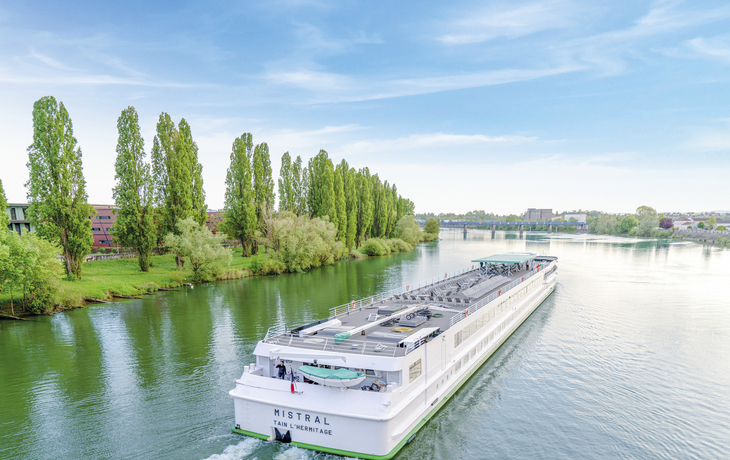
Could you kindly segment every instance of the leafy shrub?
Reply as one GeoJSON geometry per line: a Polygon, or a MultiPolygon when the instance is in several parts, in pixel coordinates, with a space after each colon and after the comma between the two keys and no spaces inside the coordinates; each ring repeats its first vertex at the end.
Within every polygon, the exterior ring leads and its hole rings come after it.
{"type": "Polygon", "coordinates": [[[412,250],[413,246],[398,238],[395,238],[387,240],[390,250],[390,252],[394,253],[403,252],[408,252],[412,250]]]}
{"type": "Polygon", "coordinates": [[[346,255],[346,249],[344,244],[336,238],[337,230],[327,217],[323,218],[311,218],[306,215],[298,216],[289,212],[281,212],[276,218],[266,215],[262,231],[257,233],[258,241],[271,263],[259,269],[267,273],[298,272],[332,263],[346,255]]]}
{"type": "Polygon", "coordinates": [[[705,227],[705,226],[704,222],[700,222],[697,224],[697,228],[700,229],[704,229],[705,227]]]}
{"type": "Polygon", "coordinates": [[[256,274],[261,275],[280,274],[286,271],[287,267],[283,262],[276,257],[272,257],[272,254],[264,253],[252,257],[251,266],[251,270],[256,274]]]}
{"type": "Polygon", "coordinates": [[[430,242],[438,239],[438,233],[432,233],[424,232],[422,236],[422,241],[426,242],[430,242]]]}
{"type": "Polygon", "coordinates": [[[440,228],[440,221],[434,218],[429,218],[426,222],[424,229],[424,232],[428,234],[435,234],[437,239],[440,228]]]}
{"type": "Polygon", "coordinates": [[[411,215],[404,215],[396,224],[394,234],[395,237],[400,239],[415,247],[422,239],[422,231],[420,230],[420,226],[411,215]]]}
{"type": "Polygon", "coordinates": [[[727,229],[725,225],[718,225],[716,228],[716,230],[721,231],[727,231],[727,229]]]}
{"type": "Polygon", "coordinates": [[[170,247],[175,252],[182,255],[189,261],[193,271],[193,279],[197,282],[208,281],[214,278],[214,274],[224,266],[229,266],[232,258],[232,251],[220,245],[227,236],[221,233],[214,235],[206,226],[198,224],[191,217],[177,223],[181,235],[169,234],[165,237],[165,245],[170,247]]]}
{"type": "Polygon", "coordinates": [[[390,252],[389,248],[385,245],[381,239],[377,238],[371,238],[364,242],[362,246],[358,249],[362,252],[370,256],[380,256],[389,254],[390,252]]]}

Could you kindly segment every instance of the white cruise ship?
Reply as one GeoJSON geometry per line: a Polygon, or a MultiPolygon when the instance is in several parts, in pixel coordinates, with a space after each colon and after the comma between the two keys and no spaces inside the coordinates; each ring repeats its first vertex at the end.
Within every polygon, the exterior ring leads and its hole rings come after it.
{"type": "Polygon", "coordinates": [[[474,260],[470,268],[333,308],[328,318],[296,328],[271,329],[255,348],[256,362],[244,367],[243,374],[229,394],[234,400],[236,433],[324,452],[366,459],[390,459],[407,443],[412,441],[419,430],[526,319],[555,288],[558,258],[527,253],[508,253],[474,260]]]}

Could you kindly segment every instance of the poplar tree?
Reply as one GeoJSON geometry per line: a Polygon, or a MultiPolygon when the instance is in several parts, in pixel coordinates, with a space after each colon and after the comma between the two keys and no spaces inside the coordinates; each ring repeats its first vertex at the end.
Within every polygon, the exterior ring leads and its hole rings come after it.
{"type": "Polygon", "coordinates": [[[297,158],[292,165],[292,180],[295,197],[295,211],[297,215],[303,215],[308,211],[307,204],[307,197],[309,184],[307,168],[302,168],[302,160],[300,156],[297,156],[297,158]]]}
{"type": "Polygon", "coordinates": [[[337,219],[335,203],[334,182],[334,167],[326,151],[321,150],[316,156],[310,159],[308,166],[308,177],[309,181],[308,194],[308,207],[313,217],[318,217],[329,216],[331,222],[336,223],[337,219]]]}
{"type": "MultiPolygon", "coordinates": [[[[154,139],[151,154],[156,214],[158,219],[158,240],[162,240],[167,233],[179,234],[178,222],[191,216],[201,226],[206,222],[207,216],[202,177],[202,167],[198,161],[198,148],[192,137],[190,126],[183,118],[177,128],[168,114],[163,112],[160,116],[157,125],[157,133],[154,139]]],[[[178,253],[177,262],[180,267],[183,262],[182,255],[178,253]]]]}
{"type": "Polygon", "coordinates": [[[119,136],[116,150],[115,175],[116,185],[113,189],[113,195],[117,209],[113,212],[117,215],[114,225],[113,236],[117,243],[124,247],[134,248],[137,252],[140,269],[145,272],[149,271],[149,259],[151,251],[156,245],[156,232],[153,215],[151,178],[149,165],[145,161],[144,142],[140,130],[137,111],[131,106],[121,112],[117,124],[119,136]]]}
{"type": "Polygon", "coordinates": [[[182,209],[184,205],[180,204],[181,196],[176,190],[179,186],[178,175],[172,169],[177,160],[175,146],[177,131],[174,123],[169,115],[163,112],[160,116],[156,128],[156,134],[153,140],[153,146],[151,152],[151,158],[154,192],[154,204],[156,209],[158,232],[158,241],[162,241],[165,234],[175,231],[175,222],[182,219],[182,209]]]}
{"type": "Polygon", "coordinates": [[[357,183],[357,177],[355,169],[350,167],[344,158],[336,168],[336,172],[342,177],[345,202],[345,209],[344,214],[346,218],[346,225],[344,242],[348,250],[352,250],[355,240],[357,232],[358,199],[359,193],[357,183]]]}
{"type": "Polygon", "coordinates": [[[67,111],[62,103],[58,103],[52,96],[46,96],[35,102],[33,109],[33,143],[27,148],[29,159],[27,165],[29,169],[29,179],[27,183],[29,207],[27,211],[28,217],[36,226],[37,234],[51,242],[60,244],[65,260],[65,269],[68,276],[81,277],[82,264],[93,243],[90,218],[97,213],[88,203],[82,167],[82,153],[73,134],[72,122],[67,111]]]}
{"type": "Polygon", "coordinates": [[[372,183],[369,170],[366,166],[360,170],[357,175],[358,197],[358,214],[357,223],[356,246],[360,247],[363,240],[369,233],[373,222],[373,216],[374,204],[372,198],[372,183]]]}
{"type": "Polygon", "coordinates": [[[189,169],[191,184],[191,209],[190,216],[199,224],[203,226],[208,219],[207,208],[205,201],[205,193],[203,188],[202,167],[198,158],[198,146],[194,141],[192,136],[191,129],[184,117],[178,124],[178,135],[176,147],[180,152],[179,158],[184,161],[189,169]]]}
{"type": "Polygon", "coordinates": [[[240,241],[242,245],[242,255],[246,257],[251,255],[251,247],[254,240],[254,233],[257,224],[252,181],[252,170],[251,165],[253,145],[251,133],[244,133],[238,138],[234,140],[230,157],[230,165],[227,171],[226,180],[225,207],[225,219],[224,226],[226,233],[240,241]]]}
{"type": "Polygon", "coordinates": [[[256,207],[256,217],[259,224],[263,223],[263,216],[269,211],[273,209],[275,197],[274,194],[274,185],[270,160],[269,149],[267,143],[260,143],[254,148],[253,159],[253,177],[254,199],[256,207]]]}
{"type": "Polygon", "coordinates": [[[279,200],[279,211],[286,211],[295,212],[295,196],[293,170],[293,166],[289,152],[285,152],[282,156],[280,172],[280,176],[278,180],[279,200]]]}
{"type": "Polygon", "coordinates": [[[345,196],[343,176],[335,170],[334,177],[334,198],[336,221],[334,222],[337,228],[337,237],[341,242],[345,243],[346,241],[347,223],[346,204],[345,196]]]}

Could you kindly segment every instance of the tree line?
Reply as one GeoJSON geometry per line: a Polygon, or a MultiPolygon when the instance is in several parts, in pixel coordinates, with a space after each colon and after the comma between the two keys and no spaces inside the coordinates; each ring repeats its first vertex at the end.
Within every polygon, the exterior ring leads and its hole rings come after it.
{"type": "MultiPolygon", "coordinates": [[[[287,151],[282,157],[281,172],[278,180],[279,202],[278,212],[274,211],[275,197],[269,148],[265,142],[254,145],[252,135],[245,133],[233,141],[226,181],[224,219],[220,229],[241,243],[243,256],[257,255],[260,247],[271,255],[274,240],[286,229],[300,228],[301,239],[313,231],[331,247],[327,259],[340,256],[372,237],[389,238],[395,234],[398,220],[413,214],[414,203],[400,196],[395,185],[382,180],[366,167],[355,171],[344,159],[336,166],[323,149],[305,165],[299,156],[293,161],[287,151]],[[272,223],[280,219],[292,221],[277,230],[272,223]],[[302,234],[302,226],[310,228],[302,234]]],[[[179,266],[189,259],[189,245],[180,239],[196,236],[210,242],[209,235],[199,236],[208,216],[198,149],[189,124],[184,118],[175,123],[167,112],[159,115],[148,162],[136,110],[132,106],[122,110],[117,122],[118,139],[116,148],[114,198],[116,219],[112,233],[114,242],[137,251],[140,270],[149,271],[151,251],[161,243],[175,249],[179,266]]],[[[26,215],[36,228],[34,238],[48,242],[52,246],[40,248],[46,253],[63,255],[65,272],[69,278],[81,278],[83,260],[94,245],[90,220],[96,212],[89,204],[82,164],[82,152],[73,133],[71,118],[63,103],[48,95],[35,102],[33,108],[33,143],[27,148],[29,179],[26,184],[29,207],[26,215]]],[[[10,237],[1,232],[0,251],[7,251],[10,237]]],[[[38,249],[42,243],[26,241],[38,249]]],[[[5,210],[4,191],[0,205],[5,210]]],[[[317,266],[305,263],[295,267],[317,266]]],[[[226,259],[218,253],[216,259],[226,259]]]]}

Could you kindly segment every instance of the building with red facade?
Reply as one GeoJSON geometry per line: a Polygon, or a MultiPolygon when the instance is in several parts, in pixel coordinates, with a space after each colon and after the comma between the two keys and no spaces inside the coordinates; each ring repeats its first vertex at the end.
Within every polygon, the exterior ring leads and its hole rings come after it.
{"type": "Polygon", "coordinates": [[[98,248],[118,247],[113,241],[111,232],[113,231],[113,226],[116,219],[116,214],[114,213],[115,205],[100,205],[92,205],[97,212],[96,216],[91,218],[92,223],[91,228],[94,239],[93,247],[98,248]]]}

